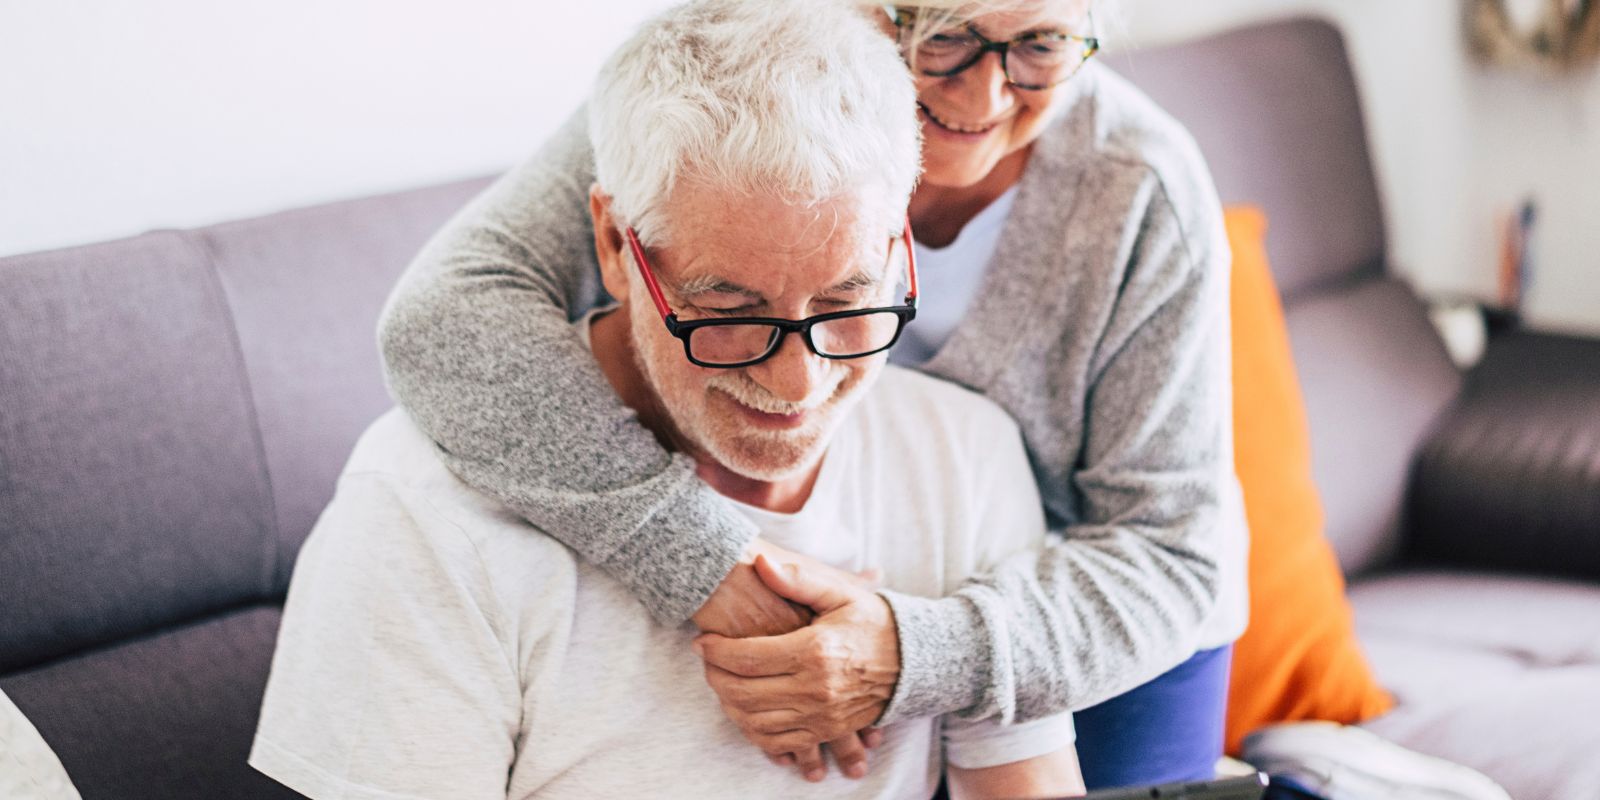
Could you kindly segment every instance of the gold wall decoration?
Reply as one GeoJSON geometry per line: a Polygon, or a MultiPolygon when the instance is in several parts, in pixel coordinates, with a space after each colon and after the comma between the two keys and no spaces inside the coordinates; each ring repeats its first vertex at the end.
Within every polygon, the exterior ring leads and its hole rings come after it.
{"type": "Polygon", "coordinates": [[[1600,0],[1541,0],[1543,7],[1531,27],[1521,28],[1514,21],[1506,0],[1465,0],[1466,27],[1473,52],[1482,60],[1491,63],[1559,71],[1571,70],[1600,61],[1600,0]]]}

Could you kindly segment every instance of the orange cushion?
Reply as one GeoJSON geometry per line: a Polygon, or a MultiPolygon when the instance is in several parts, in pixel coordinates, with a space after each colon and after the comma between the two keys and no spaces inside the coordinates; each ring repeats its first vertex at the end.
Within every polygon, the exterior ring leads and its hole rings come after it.
{"type": "Polygon", "coordinates": [[[1227,752],[1237,755],[1243,736],[1262,726],[1280,721],[1319,720],[1354,723],[1388,711],[1394,701],[1376,682],[1355,637],[1344,581],[1332,548],[1323,536],[1323,512],[1311,472],[1309,431],[1280,300],[1270,272],[1264,242],[1267,223],[1260,209],[1240,207],[1226,209],[1225,220],[1233,257],[1231,288],[1236,466],[1243,490],[1251,538],[1249,562],[1250,625],[1234,649],[1226,727],[1227,752]]]}

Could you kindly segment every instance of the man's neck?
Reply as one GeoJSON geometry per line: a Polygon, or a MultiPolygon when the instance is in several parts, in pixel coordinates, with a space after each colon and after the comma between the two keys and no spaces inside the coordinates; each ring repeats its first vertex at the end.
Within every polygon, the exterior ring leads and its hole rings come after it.
{"type": "Polygon", "coordinates": [[[811,494],[820,470],[820,462],[795,478],[779,481],[756,480],[731,471],[711,459],[696,458],[696,474],[720,494],[748,505],[779,513],[797,513],[804,507],[811,494]]]}
{"type": "Polygon", "coordinates": [[[687,453],[695,462],[697,475],[720,494],[746,504],[779,513],[796,513],[803,507],[810,495],[820,469],[820,461],[800,476],[782,481],[768,481],[753,479],[730,470],[694,444],[677,429],[643,374],[635,357],[626,305],[593,319],[589,332],[591,348],[603,372],[624,404],[635,411],[641,423],[669,451],[687,453]]]}

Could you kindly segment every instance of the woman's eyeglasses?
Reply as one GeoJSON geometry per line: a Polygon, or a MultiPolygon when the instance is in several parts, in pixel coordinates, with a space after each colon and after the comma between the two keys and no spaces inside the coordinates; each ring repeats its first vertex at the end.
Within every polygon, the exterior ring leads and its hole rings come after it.
{"type": "MultiPolygon", "coordinates": [[[[1097,35],[1080,35],[1063,31],[1034,31],[1008,41],[991,41],[978,32],[971,23],[930,33],[917,31],[916,16],[907,11],[896,11],[895,21],[900,33],[901,46],[917,72],[930,77],[951,77],[971,67],[990,51],[999,53],[1003,71],[1009,84],[1023,90],[1041,90],[1050,88],[1068,80],[1100,49],[1101,41],[1097,35]]],[[[1090,30],[1094,30],[1092,14],[1087,17],[1090,30]]]]}

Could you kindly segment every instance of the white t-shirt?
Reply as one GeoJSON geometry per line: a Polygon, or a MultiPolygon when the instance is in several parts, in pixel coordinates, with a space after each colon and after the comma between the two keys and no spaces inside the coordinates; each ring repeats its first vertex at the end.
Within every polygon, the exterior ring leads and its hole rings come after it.
{"type": "MultiPolygon", "coordinates": [[[[250,762],[255,768],[312,798],[697,797],[927,797],[946,762],[969,768],[1007,763],[1058,750],[1074,740],[1070,714],[1012,726],[941,717],[888,726],[885,744],[869,754],[870,774],[858,782],[837,774],[816,785],[770,763],[724,716],[691,648],[694,626],[663,627],[618,583],[503,507],[459,482],[436,456],[434,446],[399,411],[390,411],[364,434],[297,562],[250,762]]],[[[796,515],[750,511],[769,540],[848,570],[878,566],[890,588],[930,596],[943,595],[1013,552],[1040,546],[1044,533],[1041,506],[1016,426],[997,406],[973,393],[916,373],[890,368],[836,432],[809,500],[796,515]]]]}
{"type": "Polygon", "coordinates": [[[55,754],[30,722],[4,692],[0,690],[0,797],[12,800],[82,800],[55,754]]]}

